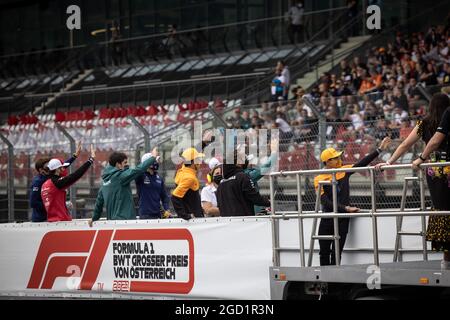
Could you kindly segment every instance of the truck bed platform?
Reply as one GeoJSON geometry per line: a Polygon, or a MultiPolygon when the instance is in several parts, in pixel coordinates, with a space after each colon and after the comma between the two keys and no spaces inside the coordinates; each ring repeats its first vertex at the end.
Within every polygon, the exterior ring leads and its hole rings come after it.
{"type": "Polygon", "coordinates": [[[271,279],[276,281],[299,282],[338,283],[345,283],[366,284],[371,281],[374,277],[378,277],[381,285],[418,285],[429,286],[450,287],[450,270],[441,270],[441,261],[414,261],[412,262],[380,263],[379,268],[371,264],[352,265],[330,266],[300,267],[283,267],[271,268],[271,279]]]}

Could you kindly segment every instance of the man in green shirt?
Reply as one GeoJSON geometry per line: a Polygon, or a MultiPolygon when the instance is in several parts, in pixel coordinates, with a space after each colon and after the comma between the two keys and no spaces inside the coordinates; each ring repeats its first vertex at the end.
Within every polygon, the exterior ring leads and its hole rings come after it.
{"type": "Polygon", "coordinates": [[[109,164],[104,170],[102,176],[103,183],[99,191],[96,201],[92,219],[88,223],[91,228],[94,221],[99,220],[102,214],[103,208],[106,205],[106,214],[108,220],[129,220],[136,219],[136,216],[130,183],[136,178],[146,172],[149,167],[159,160],[159,154],[156,148],[151,151],[152,157],[141,163],[135,168],[129,168],[127,154],[116,152],[112,153],[109,158],[109,164]]]}

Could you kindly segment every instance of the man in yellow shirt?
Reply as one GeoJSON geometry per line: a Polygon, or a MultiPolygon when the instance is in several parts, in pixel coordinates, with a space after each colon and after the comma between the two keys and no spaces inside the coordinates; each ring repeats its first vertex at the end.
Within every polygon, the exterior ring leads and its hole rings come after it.
{"type": "Polygon", "coordinates": [[[188,220],[194,217],[204,217],[199,190],[200,186],[200,183],[197,177],[197,173],[200,166],[199,160],[195,161],[197,159],[201,159],[205,156],[203,153],[199,153],[195,148],[188,148],[183,152],[181,156],[184,160],[182,167],[176,172],[175,181],[176,187],[172,193],[172,203],[175,211],[179,217],[188,220]]]}

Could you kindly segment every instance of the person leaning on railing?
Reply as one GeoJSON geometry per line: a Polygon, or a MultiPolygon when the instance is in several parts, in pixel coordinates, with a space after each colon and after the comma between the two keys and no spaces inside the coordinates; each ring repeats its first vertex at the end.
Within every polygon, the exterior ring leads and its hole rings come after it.
{"type": "MultiPolygon", "coordinates": [[[[368,165],[379,156],[381,152],[385,150],[391,144],[391,138],[385,137],[378,148],[355,164],[343,166],[341,157],[344,151],[338,152],[333,148],[329,148],[323,151],[321,155],[321,160],[325,165],[326,169],[348,168],[355,167],[364,167],[368,165]]],[[[336,173],[337,187],[337,211],[340,213],[358,213],[360,209],[350,205],[350,188],[349,179],[353,172],[341,172],[336,173]]],[[[332,181],[332,174],[322,174],[314,177],[314,185],[317,192],[320,192],[321,196],[322,212],[334,212],[332,185],[324,185],[318,191],[319,181],[332,181]]],[[[334,241],[330,240],[319,240],[320,250],[320,265],[336,265],[334,241]]],[[[340,255],[342,255],[342,251],[344,247],[349,225],[349,218],[338,218],[339,230],[339,237],[340,255]]],[[[334,226],[333,219],[329,218],[324,218],[320,220],[319,231],[319,235],[328,236],[334,234],[334,226]]]]}
{"type": "MultiPolygon", "coordinates": [[[[439,159],[435,155],[431,162],[439,161],[444,162],[450,162],[450,106],[445,112],[439,125],[436,132],[427,144],[424,150],[419,157],[413,163],[413,168],[418,170],[420,165],[429,158],[432,153],[438,151],[439,159]],[[445,151],[439,151],[442,146],[446,146],[445,151]]],[[[429,225],[427,231],[427,239],[432,242],[432,248],[436,251],[443,251],[444,255],[441,265],[443,269],[449,269],[450,261],[450,216],[430,216],[429,225]]],[[[427,173],[432,176],[433,183],[439,185],[434,191],[434,195],[437,200],[439,207],[434,206],[437,210],[450,211],[450,167],[443,167],[439,168],[428,168],[427,173]]]]}
{"type": "MultiPolygon", "coordinates": [[[[432,151],[434,151],[431,161],[434,162],[448,159],[449,150],[448,131],[448,125],[449,112],[447,108],[450,104],[450,100],[447,95],[440,93],[436,93],[431,100],[428,115],[422,121],[418,121],[416,126],[407,138],[402,142],[387,162],[376,165],[377,169],[382,169],[383,166],[392,164],[396,161],[404,154],[411,149],[414,144],[421,139],[427,144],[426,149],[413,164],[416,168],[429,157],[432,151]],[[447,135],[447,141],[444,140],[447,135]]],[[[450,210],[450,202],[449,167],[445,168],[428,168],[426,177],[434,209],[437,210],[450,210]]],[[[447,266],[450,258],[448,253],[450,240],[450,217],[431,216],[429,220],[427,231],[427,240],[432,242],[432,246],[433,250],[447,252],[444,256],[444,261],[447,261],[447,266]]]]}

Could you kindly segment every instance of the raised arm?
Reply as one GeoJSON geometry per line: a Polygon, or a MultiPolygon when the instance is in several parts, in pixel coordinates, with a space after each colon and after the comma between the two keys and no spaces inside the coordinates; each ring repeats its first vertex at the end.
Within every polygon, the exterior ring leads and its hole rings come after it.
{"type": "Polygon", "coordinates": [[[58,189],[65,189],[67,188],[81,178],[84,174],[94,162],[95,156],[95,150],[92,144],[90,147],[91,155],[89,159],[79,168],[76,171],[69,175],[65,177],[57,179],[58,180],[53,181],[55,185],[58,189]]]}
{"type": "Polygon", "coordinates": [[[404,141],[400,144],[392,155],[389,159],[389,160],[384,163],[380,163],[375,166],[379,169],[383,166],[388,165],[390,165],[394,163],[402,156],[408,151],[409,151],[414,144],[420,139],[420,137],[418,133],[418,126],[417,125],[404,141]]]}
{"type": "Polygon", "coordinates": [[[134,168],[126,170],[122,173],[120,177],[120,181],[122,185],[126,185],[130,183],[134,180],[139,176],[145,173],[145,172],[156,160],[157,162],[158,152],[156,148],[155,147],[152,151],[152,157],[151,157],[134,168]]]}

